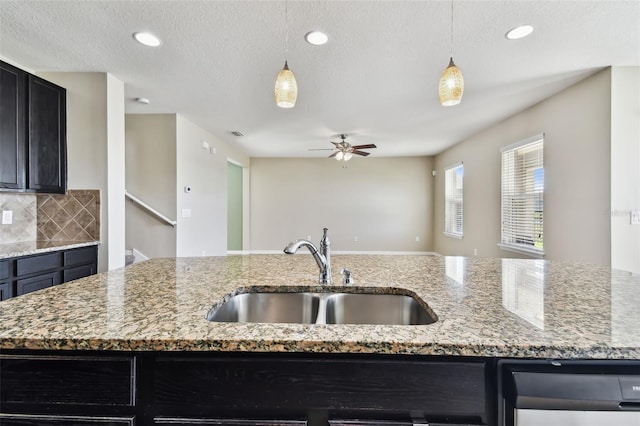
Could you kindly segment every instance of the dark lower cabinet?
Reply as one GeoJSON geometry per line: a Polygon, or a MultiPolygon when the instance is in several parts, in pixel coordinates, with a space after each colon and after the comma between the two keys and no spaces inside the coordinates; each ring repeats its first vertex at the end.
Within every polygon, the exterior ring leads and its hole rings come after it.
{"type": "Polygon", "coordinates": [[[97,273],[97,245],[26,256],[0,261],[0,300],[5,300],[15,296],[19,296],[66,282],[92,275],[97,273]]]}
{"type": "Polygon", "coordinates": [[[17,280],[16,285],[16,295],[18,296],[53,286],[61,283],[60,278],[60,272],[50,272],[52,273],[43,274],[27,279],[17,280]]]}
{"type": "Polygon", "coordinates": [[[58,416],[36,415],[6,415],[0,414],[0,424],[4,426],[134,426],[134,417],[124,418],[96,417],[70,416],[58,416]]]}
{"type": "Polygon", "coordinates": [[[0,423],[4,425],[112,424],[161,425],[219,425],[400,426],[422,423],[445,425],[495,425],[494,360],[478,358],[339,354],[296,354],[124,352],[28,351],[12,350],[0,354],[0,423]]]}

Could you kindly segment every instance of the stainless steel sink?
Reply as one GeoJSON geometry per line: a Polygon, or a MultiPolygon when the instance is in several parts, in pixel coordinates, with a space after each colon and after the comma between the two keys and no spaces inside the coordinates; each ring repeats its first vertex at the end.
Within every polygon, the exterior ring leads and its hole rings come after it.
{"type": "Polygon", "coordinates": [[[424,304],[409,295],[396,294],[350,293],[334,291],[326,292],[252,292],[235,295],[222,304],[212,309],[207,316],[208,320],[216,322],[273,323],[332,324],[372,324],[395,325],[426,325],[437,321],[435,314],[424,304]]]}
{"type": "Polygon", "coordinates": [[[319,304],[319,298],[311,293],[296,293],[292,292],[286,293],[271,293],[259,292],[235,295],[216,309],[211,311],[208,316],[208,320],[217,322],[284,323],[299,323],[308,324],[316,322],[319,304]]]}
{"type": "Polygon", "coordinates": [[[372,294],[341,293],[328,296],[326,307],[326,324],[376,324],[399,325],[424,325],[433,323],[437,320],[414,298],[406,295],[386,294],[372,294]]]}

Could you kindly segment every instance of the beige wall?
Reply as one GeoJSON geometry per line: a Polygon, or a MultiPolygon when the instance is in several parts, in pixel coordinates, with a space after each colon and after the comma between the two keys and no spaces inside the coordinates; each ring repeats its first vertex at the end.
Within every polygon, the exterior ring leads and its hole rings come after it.
{"type": "Polygon", "coordinates": [[[326,159],[253,158],[251,162],[251,250],[282,250],[289,240],[310,236],[314,243],[318,243],[324,226],[328,228],[333,251],[432,251],[432,175],[433,161],[432,157],[398,158],[369,158],[355,158],[347,163],[326,159]]]}
{"type": "Polygon", "coordinates": [[[640,210],[640,67],[612,67],[611,135],[611,267],[640,273],[640,225],[630,225],[630,211],[635,210],[640,210]]]}
{"type": "Polygon", "coordinates": [[[544,159],[545,165],[545,258],[551,260],[575,260],[604,265],[610,265],[610,222],[609,218],[610,184],[610,147],[611,71],[606,70],[592,76],[530,108],[475,135],[437,156],[434,163],[437,170],[435,197],[435,251],[447,255],[472,255],[477,248],[479,256],[496,257],[521,257],[514,253],[502,250],[498,246],[500,239],[500,148],[536,134],[545,133],[544,159]],[[444,168],[459,161],[464,161],[464,239],[458,240],[444,236],[444,168]]]}
{"type": "MultiPolygon", "coordinates": [[[[126,119],[126,188],[129,192],[171,219],[176,220],[177,213],[176,204],[176,114],[153,114],[137,115],[127,114],[126,119]]],[[[126,248],[137,250],[149,258],[164,257],[174,257],[176,253],[176,229],[153,216],[131,201],[126,201],[126,248]]]]}
{"type": "Polygon", "coordinates": [[[250,160],[243,153],[226,145],[210,133],[195,125],[178,113],[176,129],[177,138],[176,151],[177,166],[176,181],[178,222],[176,252],[178,257],[189,256],[222,256],[227,254],[227,158],[233,158],[239,163],[248,164],[250,160]],[[182,217],[182,209],[191,209],[191,217],[182,217]],[[184,190],[184,186],[190,186],[193,190],[186,194],[184,190]],[[203,148],[203,141],[209,145],[209,150],[203,148]]]}
{"type": "MultiPolygon", "coordinates": [[[[116,163],[109,164],[109,138],[117,145],[113,148],[120,151],[118,134],[124,130],[118,128],[124,124],[119,117],[112,116],[115,110],[124,110],[123,90],[118,87],[123,83],[105,73],[39,73],[40,76],[67,89],[67,139],[68,189],[99,189],[101,193],[101,241],[98,262],[100,271],[121,267],[124,262],[124,247],[119,246],[122,240],[115,241],[112,249],[109,237],[124,231],[116,229],[109,230],[109,226],[123,227],[123,220],[119,217],[123,212],[116,214],[117,210],[111,213],[114,220],[112,225],[109,210],[110,202],[117,204],[122,196],[116,188],[120,186],[116,181],[109,194],[109,169],[124,168],[124,164],[116,163]],[[109,252],[113,249],[119,254],[113,257],[115,263],[111,264],[109,252]]],[[[122,161],[120,155],[114,154],[113,161],[118,162],[122,161]]]]}

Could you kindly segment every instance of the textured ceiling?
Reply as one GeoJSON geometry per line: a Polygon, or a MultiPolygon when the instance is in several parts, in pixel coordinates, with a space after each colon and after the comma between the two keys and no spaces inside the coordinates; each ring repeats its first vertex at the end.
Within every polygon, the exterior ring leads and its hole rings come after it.
{"type": "Polygon", "coordinates": [[[536,103],[607,66],[640,66],[640,1],[511,1],[454,0],[454,59],[464,73],[466,88],[461,105],[445,108],[438,103],[437,88],[440,75],[448,63],[451,3],[447,1],[289,1],[289,38],[288,61],[297,78],[300,93],[295,109],[276,108],[273,95],[275,78],[284,63],[285,9],[284,1],[124,1],[70,0],[62,1],[0,0],[0,55],[33,71],[107,71],[125,82],[127,113],[179,113],[230,144],[241,146],[251,156],[321,157],[329,153],[309,148],[330,148],[329,140],[341,133],[351,134],[351,144],[378,144],[373,156],[432,155],[482,129],[536,103]],[[144,30],[152,31],[164,41],[160,48],[147,48],[135,42],[131,33],[144,30]],[[537,28],[531,37],[516,41],[505,40],[505,31],[525,22],[537,28]],[[330,35],[326,46],[311,46],[304,41],[304,33],[317,28],[330,35]],[[151,105],[140,105],[131,100],[139,96],[151,99],[151,105]],[[229,130],[240,130],[245,137],[230,136],[229,130]]]}

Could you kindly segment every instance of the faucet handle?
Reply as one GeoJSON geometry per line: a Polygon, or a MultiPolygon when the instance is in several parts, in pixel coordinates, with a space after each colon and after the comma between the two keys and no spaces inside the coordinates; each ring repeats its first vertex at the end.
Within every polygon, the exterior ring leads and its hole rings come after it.
{"type": "Polygon", "coordinates": [[[352,272],[346,269],[341,269],[340,274],[343,275],[342,285],[350,285],[355,283],[355,281],[352,277],[352,272]]]}

